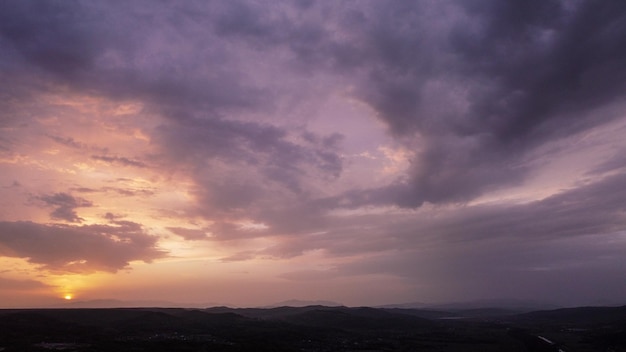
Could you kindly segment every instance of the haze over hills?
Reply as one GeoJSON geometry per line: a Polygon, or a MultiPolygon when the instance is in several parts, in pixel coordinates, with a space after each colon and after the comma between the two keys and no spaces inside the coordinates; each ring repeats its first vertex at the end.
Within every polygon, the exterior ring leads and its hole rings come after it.
{"type": "Polygon", "coordinates": [[[427,305],[427,307],[435,309],[446,309],[450,310],[459,309],[475,309],[490,308],[509,309],[523,311],[530,311],[554,309],[561,308],[561,306],[545,302],[534,300],[528,300],[504,298],[500,298],[496,299],[488,299],[476,300],[461,302],[455,302],[432,304],[427,305]]]}
{"type": "Polygon", "coordinates": [[[603,301],[592,304],[578,305],[560,305],[544,301],[523,299],[507,298],[494,298],[492,299],[485,299],[465,301],[432,303],[418,302],[410,302],[395,304],[376,305],[376,308],[422,309],[443,310],[449,310],[453,311],[458,310],[484,309],[488,308],[512,310],[521,312],[525,312],[549,310],[553,310],[565,308],[595,307],[617,307],[626,305],[626,301],[603,301]]]}
{"type": "Polygon", "coordinates": [[[168,301],[152,300],[128,300],[130,301],[113,299],[96,299],[94,300],[68,301],[50,306],[48,308],[74,308],[78,309],[83,308],[151,308],[155,307],[168,308],[203,308],[224,305],[224,304],[215,302],[195,303],[180,303],[168,301]]]}
{"type": "MultiPolygon", "coordinates": [[[[191,308],[228,307],[238,307],[235,305],[226,303],[216,302],[186,303],[158,300],[129,300],[107,299],[93,299],[95,300],[66,301],[61,303],[43,307],[32,307],[35,308],[117,308],[153,308],[157,307],[166,308],[191,308]]],[[[259,308],[294,307],[319,306],[334,307],[343,306],[343,304],[337,302],[322,300],[302,300],[292,299],[258,307],[259,308]]]]}
{"type": "MultiPolygon", "coordinates": [[[[318,306],[334,307],[349,306],[336,301],[291,299],[260,306],[243,306],[220,302],[179,302],[163,300],[130,300],[108,299],[95,299],[91,300],[70,300],[51,305],[41,306],[33,306],[32,308],[131,308],[153,307],[174,308],[205,308],[227,306],[225,307],[258,308],[295,307],[318,306]]],[[[425,309],[438,310],[460,310],[489,308],[508,309],[520,311],[532,311],[558,309],[565,307],[546,302],[531,300],[501,298],[466,301],[433,303],[419,302],[411,302],[371,306],[377,308],[425,309]]],[[[622,304],[599,304],[596,306],[618,306],[622,304]]]]}

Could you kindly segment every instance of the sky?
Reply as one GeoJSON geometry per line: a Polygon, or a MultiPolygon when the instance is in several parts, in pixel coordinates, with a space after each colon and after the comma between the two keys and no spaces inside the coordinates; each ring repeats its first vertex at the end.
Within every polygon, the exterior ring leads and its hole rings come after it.
{"type": "Polygon", "coordinates": [[[0,307],[31,307],[58,304],[68,295],[77,300],[110,299],[259,306],[290,299],[334,301],[347,305],[373,305],[409,302],[431,303],[506,298],[547,302],[560,305],[626,304],[626,2],[621,0],[317,1],[5,1],[0,2],[0,269],[0,307]]]}

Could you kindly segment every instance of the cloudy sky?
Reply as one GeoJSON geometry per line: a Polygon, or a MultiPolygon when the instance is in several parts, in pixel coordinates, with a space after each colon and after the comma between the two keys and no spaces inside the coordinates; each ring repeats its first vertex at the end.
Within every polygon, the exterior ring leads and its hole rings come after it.
{"type": "Polygon", "coordinates": [[[287,299],[330,300],[349,305],[460,301],[495,298],[531,299],[566,305],[626,303],[626,1],[474,0],[464,1],[10,1],[0,1],[0,301],[3,306],[41,306],[61,301],[66,294],[78,299],[163,300],[185,303],[206,302],[244,306],[268,304],[287,299]]]}

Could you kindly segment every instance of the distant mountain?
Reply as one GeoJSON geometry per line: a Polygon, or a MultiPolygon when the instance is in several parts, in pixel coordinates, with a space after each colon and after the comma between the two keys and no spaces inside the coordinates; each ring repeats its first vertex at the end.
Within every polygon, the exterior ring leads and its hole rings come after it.
{"type": "Polygon", "coordinates": [[[312,306],[296,307],[284,306],[269,308],[244,308],[216,307],[207,308],[202,311],[214,314],[232,313],[247,317],[249,318],[260,319],[279,320],[284,318],[290,316],[313,310],[328,308],[330,309],[335,308],[342,308],[340,307],[328,307],[316,305],[310,305],[312,306]]]}
{"type": "Polygon", "coordinates": [[[335,307],[344,306],[340,303],[329,301],[317,300],[313,301],[297,300],[286,300],[273,304],[261,307],[262,308],[266,308],[289,307],[296,307],[317,306],[335,307]]]}
{"type": "MultiPolygon", "coordinates": [[[[161,308],[73,309],[0,309],[0,351],[41,351],[45,350],[100,351],[347,351],[556,351],[626,351],[626,307],[586,307],[541,311],[501,317],[498,309],[457,310],[448,312],[422,309],[350,307],[327,307],[315,305],[306,307],[250,308],[215,307],[204,309],[161,308]],[[481,319],[473,319],[465,313],[477,314],[481,319]],[[484,318],[485,314],[495,314],[494,318],[484,318]]],[[[130,302],[100,300],[99,304],[121,304],[130,302]]]]}
{"type": "Polygon", "coordinates": [[[585,326],[603,324],[614,324],[618,323],[622,326],[626,326],[626,305],[619,307],[588,307],[566,308],[543,311],[537,311],[519,315],[514,319],[518,322],[531,322],[534,324],[549,324],[559,326],[566,326],[570,325],[581,326],[585,326]]]}

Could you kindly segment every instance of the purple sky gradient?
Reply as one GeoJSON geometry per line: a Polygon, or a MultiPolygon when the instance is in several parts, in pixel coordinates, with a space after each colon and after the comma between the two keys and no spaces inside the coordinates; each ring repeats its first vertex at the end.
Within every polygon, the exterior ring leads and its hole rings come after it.
{"type": "Polygon", "coordinates": [[[471,1],[190,1],[180,2],[4,1],[0,3],[0,260],[0,301],[5,306],[45,306],[71,293],[76,299],[158,300],[185,303],[212,302],[244,306],[262,305],[290,299],[335,301],[348,305],[459,301],[495,298],[529,299],[563,305],[626,304],[626,80],[626,3],[622,1],[471,1]]]}

